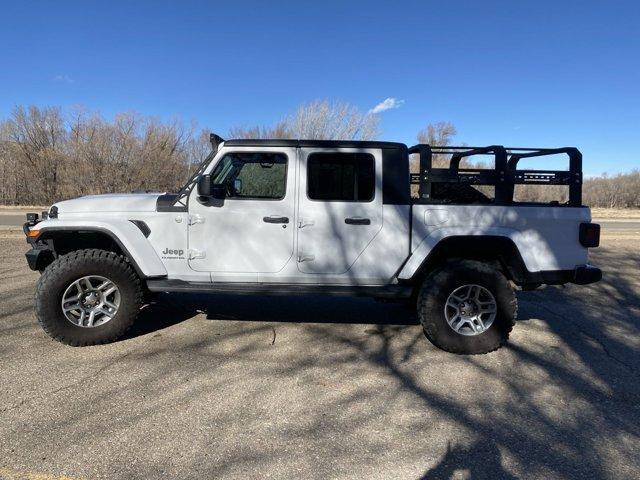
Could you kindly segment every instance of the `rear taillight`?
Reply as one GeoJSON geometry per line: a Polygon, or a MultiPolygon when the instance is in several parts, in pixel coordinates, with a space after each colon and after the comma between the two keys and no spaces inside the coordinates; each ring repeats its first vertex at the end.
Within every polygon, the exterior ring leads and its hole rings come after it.
{"type": "Polygon", "coordinates": [[[579,240],[582,246],[589,248],[598,247],[600,240],[600,225],[592,223],[581,223],[579,231],[579,240]]]}

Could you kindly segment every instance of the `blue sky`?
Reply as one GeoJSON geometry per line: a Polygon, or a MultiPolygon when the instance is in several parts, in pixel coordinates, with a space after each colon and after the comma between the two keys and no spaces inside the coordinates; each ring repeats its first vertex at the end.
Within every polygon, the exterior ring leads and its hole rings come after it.
{"type": "Polygon", "coordinates": [[[459,141],[474,145],[499,144],[515,146],[578,146],[585,156],[585,174],[614,173],[640,167],[640,28],[640,2],[582,1],[384,2],[286,2],[264,1],[250,2],[176,1],[132,2],[3,2],[0,23],[0,116],[6,117],[16,105],[83,105],[109,117],[120,111],[135,111],[168,119],[176,116],[226,135],[231,127],[274,123],[301,103],[320,98],[340,99],[367,110],[389,97],[404,101],[400,107],[382,112],[382,139],[412,143],[424,124],[443,120],[455,123],[459,141]]]}

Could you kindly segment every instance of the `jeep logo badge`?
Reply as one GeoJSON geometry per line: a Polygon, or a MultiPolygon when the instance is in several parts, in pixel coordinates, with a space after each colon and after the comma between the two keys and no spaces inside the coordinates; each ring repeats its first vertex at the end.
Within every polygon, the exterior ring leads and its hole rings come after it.
{"type": "Polygon", "coordinates": [[[184,250],[180,249],[173,249],[165,248],[165,249],[162,253],[163,257],[161,258],[170,259],[177,259],[184,258],[184,250]]]}

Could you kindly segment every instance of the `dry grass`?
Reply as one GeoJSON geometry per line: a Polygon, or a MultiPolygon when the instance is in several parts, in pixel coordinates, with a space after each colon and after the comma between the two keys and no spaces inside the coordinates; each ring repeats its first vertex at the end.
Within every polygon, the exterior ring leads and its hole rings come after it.
{"type": "Polygon", "coordinates": [[[640,219],[640,209],[622,209],[596,208],[592,208],[592,217],[596,218],[617,219],[640,219]]]}

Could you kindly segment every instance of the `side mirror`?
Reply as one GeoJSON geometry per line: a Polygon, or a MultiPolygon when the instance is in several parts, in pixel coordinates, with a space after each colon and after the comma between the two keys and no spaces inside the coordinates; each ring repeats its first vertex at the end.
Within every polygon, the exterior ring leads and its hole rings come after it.
{"type": "Polygon", "coordinates": [[[226,190],[224,184],[216,184],[212,183],[211,175],[207,174],[208,175],[202,175],[198,180],[197,191],[199,196],[204,197],[211,197],[217,199],[224,199],[226,195],[226,190]]]}
{"type": "Polygon", "coordinates": [[[211,180],[211,176],[207,174],[208,175],[201,175],[198,180],[197,191],[199,196],[207,197],[211,195],[212,185],[211,180]]]}

